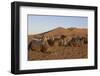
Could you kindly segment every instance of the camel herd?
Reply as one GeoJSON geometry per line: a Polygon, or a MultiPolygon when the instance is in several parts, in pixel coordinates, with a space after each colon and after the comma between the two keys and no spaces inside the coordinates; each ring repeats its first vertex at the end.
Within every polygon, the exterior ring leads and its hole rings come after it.
{"type": "Polygon", "coordinates": [[[40,51],[44,53],[44,52],[48,52],[46,51],[51,47],[56,47],[54,46],[63,47],[78,47],[85,46],[83,45],[88,43],[88,40],[86,36],[84,37],[83,35],[82,37],[78,36],[68,36],[62,35],[57,37],[51,36],[42,36],[41,38],[37,39],[33,37],[33,38],[29,44],[28,45],[28,50],[32,49],[30,50],[35,51],[40,51]]]}

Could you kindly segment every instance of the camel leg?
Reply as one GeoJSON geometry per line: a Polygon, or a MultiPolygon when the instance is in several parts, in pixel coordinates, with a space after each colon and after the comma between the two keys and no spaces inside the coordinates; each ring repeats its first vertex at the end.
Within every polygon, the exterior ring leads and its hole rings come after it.
{"type": "Polygon", "coordinates": [[[33,48],[31,48],[32,42],[33,41],[31,41],[28,46],[28,51],[33,48]]]}

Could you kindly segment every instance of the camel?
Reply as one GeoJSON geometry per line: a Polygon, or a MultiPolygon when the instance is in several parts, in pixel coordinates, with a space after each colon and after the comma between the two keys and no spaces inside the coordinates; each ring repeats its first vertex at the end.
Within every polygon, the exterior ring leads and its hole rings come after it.
{"type": "Polygon", "coordinates": [[[32,49],[30,50],[34,51],[37,50],[35,51],[40,51],[41,49],[41,44],[42,46],[41,40],[35,39],[31,39],[33,40],[29,43],[28,48],[28,50],[32,49]]]}
{"type": "Polygon", "coordinates": [[[72,38],[68,43],[68,45],[74,47],[74,46],[78,46],[79,47],[84,45],[82,44],[87,44],[87,38],[85,37],[74,36],[76,37],[72,37],[72,38]]]}
{"type": "Polygon", "coordinates": [[[57,36],[57,38],[52,36],[51,37],[47,36],[49,37],[43,36],[42,35],[41,39],[37,39],[33,38],[31,42],[30,42],[28,46],[28,50],[32,49],[30,50],[34,51],[40,51],[44,53],[48,53],[52,47],[68,47],[69,46],[74,47],[78,46],[77,47],[83,46],[83,45],[88,43],[87,38],[88,37],[83,37],[75,36],[71,37],[73,36],[66,36],[62,35],[58,38],[57,36]]]}
{"type": "Polygon", "coordinates": [[[34,51],[40,51],[44,53],[48,52],[48,48],[49,48],[54,45],[54,39],[52,38],[47,37],[43,36],[42,37],[41,39],[35,39],[33,38],[31,42],[30,42],[28,46],[28,50],[32,49],[30,50],[34,51]]]}
{"type": "Polygon", "coordinates": [[[48,37],[43,36],[42,39],[41,52],[47,52],[47,50],[50,46],[48,42],[48,37]]]}

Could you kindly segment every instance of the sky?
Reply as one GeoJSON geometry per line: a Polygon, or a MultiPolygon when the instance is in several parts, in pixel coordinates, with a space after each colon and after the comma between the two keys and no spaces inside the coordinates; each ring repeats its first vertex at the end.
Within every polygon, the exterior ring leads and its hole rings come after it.
{"type": "Polygon", "coordinates": [[[53,29],[59,27],[68,28],[72,27],[81,28],[87,28],[88,24],[88,17],[73,16],[57,16],[43,15],[29,15],[27,16],[28,24],[28,34],[37,34],[45,32],[53,29]]]}

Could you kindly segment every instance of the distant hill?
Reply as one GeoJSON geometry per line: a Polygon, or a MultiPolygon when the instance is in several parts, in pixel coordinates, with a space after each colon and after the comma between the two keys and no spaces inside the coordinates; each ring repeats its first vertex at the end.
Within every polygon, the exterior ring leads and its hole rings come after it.
{"type": "Polygon", "coordinates": [[[52,30],[39,34],[36,35],[38,35],[51,36],[58,36],[62,35],[69,36],[77,35],[82,36],[86,36],[86,35],[88,31],[87,29],[83,28],[67,28],[60,27],[56,28],[52,30]]]}
{"type": "Polygon", "coordinates": [[[68,36],[81,36],[86,37],[87,35],[88,29],[84,28],[72,28],[74,27],[68,28],[58,27],[49,31],[38,34],[32,35],[28,35],[28,39],[31,40],[33,36],[34,37],[37,38],[42,38],[40,37],[44,35],[45,36],[59,36],[63,35],[68,36]]]}

